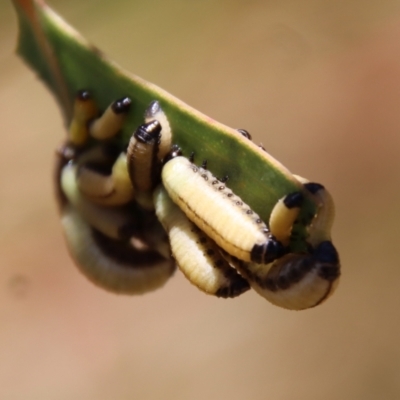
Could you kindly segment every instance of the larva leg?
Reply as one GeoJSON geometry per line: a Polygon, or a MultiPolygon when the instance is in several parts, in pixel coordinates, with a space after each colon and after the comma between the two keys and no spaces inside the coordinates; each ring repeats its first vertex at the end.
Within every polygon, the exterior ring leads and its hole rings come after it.
{"type": "Polygon", "coordinates": [[[129,143],[127,151],[127,162],[129,175],[136,192],[136,200],[144,209],[153,209],[152,191],[160,179],[160,164],[157,157],[158,149],[158,145],[160,140],[161,126],[158,121],[153,121],[146,124],[139,126],[132,136],[129,143]]]}
{"type": "Polygon", "coordinates": [[[122,127],[130,108],[131,104],[131,99],[127,97],[124,97],[113,102],[104,112],[100,117],[96,119],[90,124],[89,128],[89,132],[92,137],[99,140],[103,140],[111,138],[115,136],[122,127]]]}
{"type": "Polygon", "coordinates": [[[221,255],[216,244],[197,228],[173,202],[169,197],[164,188],[160,185],[155,191],[154,196],[154,200],[157,216],[167,232],[169,236],[172,254],[181,270],[189,281],[205,293],[214,295],[218,297],[234,297],[239,295],[250,288],[249,284],[227,263],[221,255]]]}
{"type": "Polygon", "coordinates": [[[147,109],[144,116],[145,123],[149,123],[155,120],[158,121],[161,126],[160,139],[158,147],[157,157],[159,161],[162,161],[171,148],[172,134],[169,122],[167,118],[158,101],[152,101],[150,105],[147,109]]]}
{"type": "Polygon", "coordinates": [[[77,184],[81,192],[91,201],[97,204],[108,206],[116,206],[125,204],[134,199],[134,189],[128,173],[126,153],[120,153],[116,160],[112,159],[106,154],[102,146],[98,146],[87,151],[77,160],[77,184]],[[111,171],[108,167],[112,164],[111,171]]]}
{"type": "Polygon", "coordinates": [[[337,252],[331,242],[327,241],[319,244],[312,254],[287,254],[267,266],[253,263],[241,263],[238,267],[239,271],[247,278],[253,289],[263,297],[272,303],[280,307],[292,310],[300,310],[310,308],[319,305],[329,297],[334,291],[338,285],[340,273],[340,266],[337,252]]]}
{"type": "Polygon", "coordinates": [[[157,289],[165,284],[175,271],[174,261],[165,259],[156,252],[151,250],[140,251],[136,249],[127,241],[114,240],[92,229],[82,216],[72,207],[68,205],[63,208],[61,221],[69,251],[82,273],[95,284],[109,291],[121,294],[140,294],[157,289]]]}
{"type": "Polygon", "coordinates": [[[82,90],[77,93],[74,105],[74,111],[73,118],[70,124],[68,134],[68,141],[73,145],[79,147],[85,145],[87,141],[89,136],[88,127],[90,121],[95,118],[98,114],[98,109],[90,93],[86,90],[82,90]]]}
{"type": "Polygon", "coordinates": [[[286,246],[289,244],[291,231],[294,223],[299,214],[302,203],[304,198],[302,192],[294,192],[279,200],[273,209],[270,216],[269,227],[272,234],[276,239],[286,246]]]}
{"type": "Polygon", "coordinates": [[[61,182],[61,188],[68,201],[85,219],[90,225],[109,237],[117,239],[131,236],[136,230],[136,221],[134,221],[128,209],[113,207],[107,207],[96,205],[82,195],[78,187],[76,179],[76,166],[70,162],[63,167],[60,178],[61,182]]]}
{"type": "Polygon", "coordinates": [[[162,181],[171,199],[177,204],[187,217],[228,253],[244,261],[251,261],[261,263],[271,262],[282,254],[283,246],[273,237],[265,223],[237,196],[208,171],[202,168],[197,167],[184,157],[178,156],[171,158],[167,157],[167,161],[162,170],[162,181]]]}

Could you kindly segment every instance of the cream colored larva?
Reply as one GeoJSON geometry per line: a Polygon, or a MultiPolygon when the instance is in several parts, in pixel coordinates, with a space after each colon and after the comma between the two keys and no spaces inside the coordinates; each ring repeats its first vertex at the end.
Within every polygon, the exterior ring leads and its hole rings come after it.
{"type": "Polygon", "coordinates": [[[150,103],[150,104],[145,113],[144,117],[145,123],[149,123],[155,120],[161,125],[161,129],[157,155],[158,160],[162,161],[171,148],[172,134],[171,128],[168,119],[163,111],[159,102],[155,100],[150,103]]]}
{"type": "Polygon", "coordinates": [[[132,242],[111,239],[93,229],[73,206],[67,205],[62,209],[61,221],[69,252],[80,270],[88,279],[97,285],[109,291],[120,294],[140,294],[157,289],[163,286],[171,276],[176,268],[173,260],[167,260],[153,250],[139,250],[132,246],[132,242]]]}
{"type": "Polygon", "coordinates": [[[131,104],[131,99],[128,97],[124,97],[113,102],[104,112],[101,116],[93,121],[89,126],[89,132],[92,137],[99,140],[104,140],[109,139],[113,137],[119,132],[123,125],[130,108],[131,104]]]}
{"type": "Polygon", "coordinates": [[[236,266],[241,273],[246,277],[254,290],[273,304],[287,309],[298,310],[310,308],[320,304],[332,294],[338,285],[340,276],[340,262],[338,254],[330,239],[330,230],[333,220],[334,208],[332,199],[329,193],[322,185],[309,182],[303,178],[297,178],[304,183],[304,187],[318,200],[319,209],[310,226],[309,238],[310,250],[308,254],[299,254],[289,253],[267,265],[238,262],[236,266]]]}
{"type": "Polygon", "coordinates": [[[168,232],[172,254],[178,266],[189,281],[205,293],[225,298],[238,296],[250,288],[249,283],[234,270],[222,256],[217,245],[195,226],[178,207],[172,201],[169,197],[164,188],[160,185],[154,192],[154,199],[156,214],[164,228],[168,232]]]}
{"type": "Polygon", "coordinates": [[[283,247],[271,234],[267,226],[254,211],[220,181],[207,170],[201,167],[197,167],[186,158],[181,156],[177,156],[170,159],[164,166],[162,172],[162,182],[171,198],[194,224],[195,224],[228,253],[244,261],[251,261],[261,263],[268,263],[279,257],[283,247]]]}
{"type": "Polygon", "coordinates": [[[128,231],[134,231],[136,223],[128,209],[121,207],[107,207],[98,205],[93,203],[82,194],[78,187],[76,177],[76,165],[70,162],[63,167],[61,174],[60,181],[61,188],[68,201],[87,222],[87,223],[101,232],[108,237],[116,239],[125,237],[128,231]]]}

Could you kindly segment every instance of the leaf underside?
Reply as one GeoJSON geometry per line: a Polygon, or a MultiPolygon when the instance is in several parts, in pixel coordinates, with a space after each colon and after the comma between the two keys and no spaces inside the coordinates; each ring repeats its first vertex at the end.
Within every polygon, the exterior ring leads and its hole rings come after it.
{"type": "MultiPolygon", "coordinates": [[[[57,98],[63,111],[67,126],[71,118],[73,102],[76,92],[81,89],[87,89],[91,91],[100,108],[104,109],[114,100],[128,95],[133,102],[129,116],[119,138],[121,149],[127,144],[131,134],[138,125],[142,124],[144,111],[152,100],[159,101],[169,120],[173,134],[173,143],[180,146],[185,156],[195,153],[195,161],[198,165],[204,160],[208,160],[208,167],[216,177],[229,176],[227,185],[258,213],[262,219],[268,222],[271,211],[276,202],[287,194],[304,189],[287,169],[267,153],[232,129],[211,119],[154,85],[132,74],[126,72],[105,57],[98,49],[91,45],[42,2],[29,0],[13,0],[19,19],[20,32],[18,46],[18,52],[23,58],[38,74],[57,98]]],[[[305,219],[315,213],[316,205],[306,191],[305,198],[300,217],[305,219]]],[[[291,242],[292,250],[303,250],[304,243],[291,242]]],[[[304,226],[299,226],[299,230],[305,230],[304,226]]]]}

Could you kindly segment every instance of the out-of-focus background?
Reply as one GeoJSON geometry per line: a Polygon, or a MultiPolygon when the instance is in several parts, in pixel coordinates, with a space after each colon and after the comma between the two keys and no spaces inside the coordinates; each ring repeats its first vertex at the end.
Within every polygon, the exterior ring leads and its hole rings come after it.
{"type": "Polygon", "coordinates": [[[118,297],[96,288],[77,272],[64,246],[53,196],[52,169],[55,148],[65,136],[62,118],[52,96],[14,53],[17,31],[15,14],[9,2],[0,3],[0,361],[0,398],[5,400],[212,399],[327,399],[400,399],[400,212],[400,2],[396,0],[296,0],[144,1],[53,0],[50,4],[94,43],[129,70],[161,86],[199,110],[228,125],[248,129],[256,142],[262,142],[269,152],[296,173],[324,184],[333,195],[338,209],[333,235],[342,260],[342,281],[336,294],[324,305],[308,311],[290,312],[274,307],[252,292],[233,300],[219,300],[202,294],[178,273],[162,290],[140,297],[118,297]]]}

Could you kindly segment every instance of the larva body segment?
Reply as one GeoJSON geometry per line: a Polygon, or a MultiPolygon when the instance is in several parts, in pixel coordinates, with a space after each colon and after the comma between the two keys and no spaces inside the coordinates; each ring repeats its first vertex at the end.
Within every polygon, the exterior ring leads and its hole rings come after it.
{"type": "Polygon", "coordinates": [[[217,245],[195,226],[178,207],[172,201],[164,189],[161,185],[155,190],[154,199],[156,214],[169,236],[172,254],[181,270],[189,281],[205,293],[225,298],[238,296],[250,288],[248,282],[237,273],[225,260],[221,255],[217,245]]]}
{"type": "Polygon", "coordinates": [[[196,166],[180,155],[168,161],[164,166],[162,172],[162,181],[170,197],[182,210],[186,216],[228,253],[244,261],[253,261],[263,263],[270,262],[280,255],[282,247],[271,235],[265,223],[237,196],[207,170],[196,166]]]}
{"type": "Polygon", "coordinates": [[[241,272],[248,280],[254,290],[273,304],[286,309],[295,310],[301,310],[317,306],[327,299],[334,291],[339,283],[340,271],[340,265],[338,255],[331,242],[323,242],[310,254],[287,254],[277,260],[266,266],[252,263],[239,263],[238,268],[241,272]]]}
{"type": "Polygon", "coordinates": [[[151,250],[136,250],[131,243],[126,241],[114,240],[92,229],[82,216],[72,206],[68,205],[63,210],[61,218],[64,233],[69,251],[81,272],[91,281],[104,289],[120,294],[140,294],[157,289],[164,285],[174,272],[175,266],[173,261],[165,259],[156,252],[151,250]]]}
{"type": "Polygon", "coordinates": [[[125,238],[128,232],[135,232],[136,223],[128,209],[113,207],[105,207],[93,203],[82,195],[78,187],[76,179],[76,167],[71,161],[63,167],[61,174],[60,181],[61,188],[68,201],[83,217],[89,225],[95,228],[107,236],[114,239],[125,238]]]}

